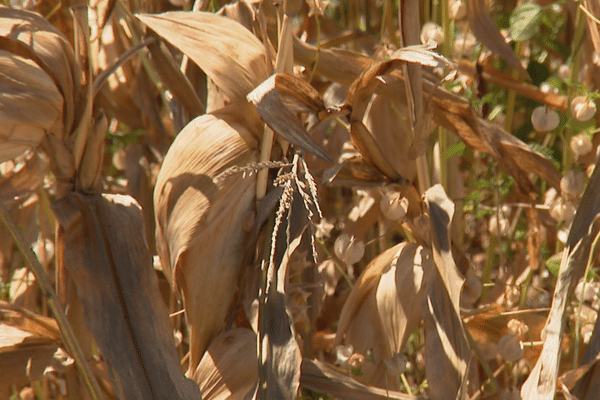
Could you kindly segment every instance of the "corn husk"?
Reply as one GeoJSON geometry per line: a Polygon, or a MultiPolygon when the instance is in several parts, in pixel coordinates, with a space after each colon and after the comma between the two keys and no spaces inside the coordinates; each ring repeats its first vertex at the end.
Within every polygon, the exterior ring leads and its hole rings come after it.
{"type": "Polygon", "coordinates": [[[190,332],[191,358],[188,372],[194,371],[208,345],[221,328],[234,292],[246,242],[250,233],[241,228],[252,215],[254,204],[255,175],[245,177],[241,174],[235,174],[219,180],[218,176],[233,166],[242,166],[257,160],[256,149],[257,143],[252,133],[258,131],[260,122],[249,104],[238,106],[231,106],[215,113],[205,115],[194,120],[178,135],[166,156],[157,179],[154,196],[157,230],[156,235],[157,247],[165,272],[172,285],[182,291],[190,332]],[[244,119],[245,115],[257,118],[250,121],[244,119]]]}
{"type": "Polygon", "coordinates": [[[250,391],[254,389],[258,379],[258,367],[256,351],[256,336],[252,330],[241,328],[234,329],[220,333],[211,343],[192,377],[199,385],[202,393],[203,399],[208,400],[243,400],[250,391]]]}

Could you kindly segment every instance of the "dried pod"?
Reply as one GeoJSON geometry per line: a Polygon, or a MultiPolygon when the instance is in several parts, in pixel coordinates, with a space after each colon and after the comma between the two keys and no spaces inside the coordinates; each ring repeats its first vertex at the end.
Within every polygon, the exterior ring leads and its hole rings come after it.
{"type": "Polygon", "coordinates": [[[561,197],[552,203],[549,210],[550,216],[558,222],[563,222],[569,223],[573,219],[576,210],[572,202],[568,201],[565,202],[561,197]]]}
{"type": "Polygon", "coordinates": [[[510,362],[514,362],[520,359],[523,355],[524,351],[522,342],[518,338],[518,337],[511,333],[509,333],[501,338],[498,343],[498,352],[505,360],[510,362]]]}
{"type": "Polygon", "coordinates": [[[563,64],[558,67],[557,74],[561,79],[566,80],[570,78],[571,74],[571,70],[570,66],[566,64],[563,64]]]}
{"type": "Polygon", "coordinates": [[[361,260],[364,255],[365,249],[364,242],[358,240],[353,236],[343,233],[336,240],[334,246],[335,255],[347,264],[353,264],[361,260]]]}
{"type": "Polygon", "coordinates": [[[586,121],[592,118],[596,112],[597,109],[595,104],[592,100],[585,96],[577,96],[572,100],[571,105],[571,112],[574,117],[579,121],[586,121]]]}
{"type": "Polygon", "coordinates": [[[408,210],[409,202],[407,198],[402,196],[400,192],[394,191],[389,191],[383,195],[380,201],[380,208],[385,217],[391,220],[398,220],[404,218],[408,210]]]}
{"type": "Polygon", "coordinates": [[[365,357],[361,354],[357,353],[353,353],[348,360],[348,365],[352,368],[360,370],[364,364],[365,362],[365,357]]]}
{"type": "Polygon", "coordinates": [[[510,332],[514,335],[518,336],[526,334],[529,330],[529,328],[527,324],[520,320],[516,319],[513,318],[508,321],[507,326],[510,332]]]}
{"type": "Polygon", "coordinates": [[[566,199],[575,199],[582,195],[585,188],[585,175],[582,171],[576,170],[569,170],[565,176],[561,179],[560,184],[562,196],[566,199]]]}
{"type": "Polygon", "coordinates": [[[472,56],[478,43],[476,38],[473,34],[469,33],[464,33],[457,38],[454,42],[454,52],[457,54],[461,54],[468,57],[472,56]]]}
{"type": "Polygon", "coordinates": [[[450,11],[449,15],[451,19],[457,20],[461,20],[467,17],[467,7],[466,2],[465,2],[461,0],[455,0],[450,2],[449,7],[449,11],[450,11]]]}
{"type": "Polygon", "coordinates": [[[558,114],[554,110],[550,110],[547,106],[539,106],[534,109],[531,116],[531,121],[533,126],[536,131],[541,132],[546,132],[554,130],[559,125],[560,119],[558,114]]]}
{"type": "Polygon", "coordinates": [[[505,236],[508,234],[509,226],[509,222],[507,218],[502,217],[498,220],[498,216],[494,214],[490,217],[488,225],[488,233],[495,235],[505,236]]]}
{"type": "Polygon", "coordinates": [[[584,133],[580,133],[580,134],[573,136],[570,141],[570,147],[576,157],[582,156],[590,152],[593,146],[591,141],[588,135],[584,133]]]}
{"type": "Polygon", "coordinates": [[[444,39],[444,34],[442,28],[437,24],[433,22],[427,22],[422,26],[421,32],[420,39],[423,44],[427,44],[432,41],[438,44],[443,43],[444,39]]]}

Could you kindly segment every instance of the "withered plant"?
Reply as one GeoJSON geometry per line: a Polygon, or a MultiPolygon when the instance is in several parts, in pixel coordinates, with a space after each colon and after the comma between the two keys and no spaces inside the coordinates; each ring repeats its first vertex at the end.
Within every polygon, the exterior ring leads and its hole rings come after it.
{"type": "Polygon", "coordinates": [[[596,170],[600,36],[600,8],[593,2],[486,2],[482,0],[404,1],[253,1],[59,2],[42,0],[0,5],[0,213],[3,224],[0,241],[0,398],[87,399],[334,399],[594,399],[598,391],[598,239],[600,235],[600,172],[596,170]]]}

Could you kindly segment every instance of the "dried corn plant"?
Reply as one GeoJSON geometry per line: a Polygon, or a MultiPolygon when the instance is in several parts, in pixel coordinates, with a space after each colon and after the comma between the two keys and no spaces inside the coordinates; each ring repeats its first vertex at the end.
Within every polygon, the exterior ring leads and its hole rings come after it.
{"type": "Polygon", "coordinates": [[[179,1],[66,3],[42,0],[0,6],[0,214],[4,228],[0,229],[0,399],[52,398],[319,399],[594,399],[597,393],[598,351],[600,173],[597,166],[600,11],[594,2],[461,0],[381,2],[300,0],[179,1]]]}

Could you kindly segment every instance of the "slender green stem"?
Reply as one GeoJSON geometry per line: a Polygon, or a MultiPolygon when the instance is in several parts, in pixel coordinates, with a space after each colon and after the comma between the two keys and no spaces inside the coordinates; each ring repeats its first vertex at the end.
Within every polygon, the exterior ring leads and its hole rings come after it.
{"type": "MultiPolygon", "coordinates": [[[[512,133],[512,128],[515,110],[516,94],[515,90],[509,90],[508,96],[505,117],[505,125],[504,127],[507,132],[512,133]]],[[[515,52],[518,56],[521,52],[522,42],[517,42],[515,48],[515,52]]],[[[519,74],[516,70],[512,72],[513,78],[518,78],[519,74]]]]}
{"type": "Polygon", "coordinates": [[[74,358],[76,366],[79,371],[92,399],[96,400],[104,398],[94,375],[76,339],[75,335],[57,298],[53,288],[42,266],[37,259],[31,248],[27,245],[25,240],[4,205],[0,201],[0,218],[2,222],[11,235],[21,253],[22,253],[29,268],[35,276],[43,296],[47,299],[48,305],[57,322],[63,338],[64,343],[71,356],[74,358]]]}

